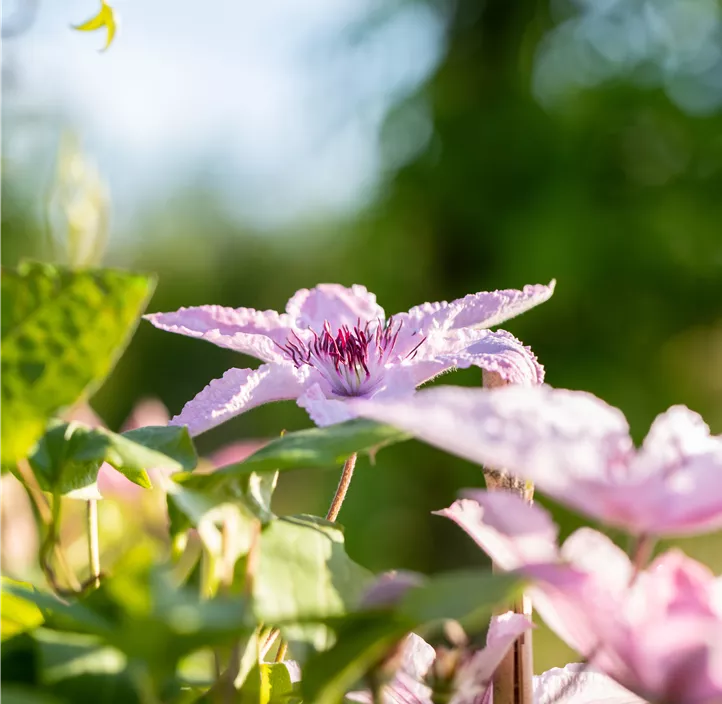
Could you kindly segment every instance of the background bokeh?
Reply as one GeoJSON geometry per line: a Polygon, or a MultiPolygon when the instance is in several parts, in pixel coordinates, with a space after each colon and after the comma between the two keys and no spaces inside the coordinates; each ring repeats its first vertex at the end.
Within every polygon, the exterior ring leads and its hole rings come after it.
{"type": "MultiPolygon", "coordinates": [[[[11,266],[24,256],[63,260],[70,201],[80,236],[108,235],[106,263],[158,272],[159,283],[151,311],[204,303],[280,309],[295,290],[322,281],[366,284],[390,313],[427,301],[558,279],[552,300],[504,326],[536,350],[552,385],[589,390],[624,410],[639,441],[656,414],[679,402],[703,414],[715,433],[722,433],[722,7],[717,0],[336,0],[193,3],[183,0],[116,3],[124,23],[113,47],[97,55],[104,38],[68,29],[98,11],[94,0],[55,3],[19,0],[3,3],[2,263],[11,266]],[[59,158],[60,143],[82,149],[86,165],[59,158]]],[[[341,515],[351,556],[375,571],[399,566],[428,572],[482,562],[482,555],[458,529],[429,512],[449,504],[459,489],[483,483],[479,468],[413,442],[381,452],[374,467],[363,460],[341,515]]],[[[224,369],[252,362],[205,343],[166,334],[142,324],[126,355],[92,405],[116,429],[140,397],[159,397],[173,413],[224,369]]],[[[199,438],[204,454],[234,440],[265,437],[310,425],[305,413],[288,403],[259,408],[199,438]]],[[[307,472],[282,477],[275,506],[278,512],[324,512],[338,479],[330,474],[307,472]]],[[[686,550],[722,571],[719,536],[683,541],[686,550]]],[[[543,633],[537,638],[537,670],[566,661],[567,653],[543,633]]],[[[445,383],[479,384],[481,374],[473,370],[443,378],[445,383]]],[[[576,520],[556,508],[566,534],[576,520]]]]}

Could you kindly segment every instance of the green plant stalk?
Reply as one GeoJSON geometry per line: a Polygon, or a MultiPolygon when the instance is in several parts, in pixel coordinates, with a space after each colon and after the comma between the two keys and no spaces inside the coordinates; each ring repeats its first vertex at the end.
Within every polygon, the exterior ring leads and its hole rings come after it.
{"type": "Polygon", "coordinates": [[[87,500],[87,524],[88,546],[90,573],[93,580],[93,585],[97,588],[100,584],[100,563],[99,540],[98,507],[96,498],[87,500]]]}

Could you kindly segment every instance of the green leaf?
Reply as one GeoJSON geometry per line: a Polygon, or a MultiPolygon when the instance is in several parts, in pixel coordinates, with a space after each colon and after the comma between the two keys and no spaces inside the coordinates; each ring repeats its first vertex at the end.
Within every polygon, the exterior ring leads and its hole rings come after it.
{"type": "Polygon", "coordinates": [[[41,680],[46,685],[85,674],[98,674],[117,675],[126,669],[127,659],[123,653],[106,645],[96,636],[59,632],[40,628],[33,636],[39,647],[41,680]]]}
{"type": "Polygon", "coordinates": [[[113,270],[81,271],[75,272],[37,263],[24,263],[16,270],[4,270],[2,276],[2,376],[0,384],[3,417],[1,442],[3,464],[12,464],[24,457],[42,435],[50,417],[64,407],[72,405],[83,395],[91,393],[109,374],[128,341],[154,287],[154,281],[148,276],[113,270]]]}
{"type": "Polygon", "coordinates": [[[120,435],[102,428],[92,428],[76,422],[66,423],[54,422],[40,441],[29,460],[42,489],[58,494],[69,494],[95,485],[99,468],[103,462],[108,462],[133,482],[147,489],[152,485],[145,469],[166,468],[172,470],[186,470],[194,468],[197,463],[197,456],[186,427],[148,427],[135,430],[120,435]]]}
{"type": "Polygon", "coordinates": [[[35,628],[41,625],[44,620],[43,614],[35,603],[21,596],[12,593],[5,588],[16,585],[24,589],[32,589],[29,584],[13,580],[2,576],[2,589],[0,611],[2,618],[1,637],[4,641],[18,634],[35,628]]]}
{"type": "Polygon", "coordinates": [[[104,636],[112,633],[112,624],[103,617],[79,602],[67,603],[48,593],[40,591],[29,585],[9,580],[3,583],[3,592],[37,606],[47,621],[53,619],[53,624],[57,627],[61,626],[65,629],[104,636]]]}
{"type": "Polygon", "coordinates": [[[371,573],[351,560],[345,552],[343,532],[339,525],[311,516],[277,518],[265,527],[261,535],[259,563],[254,581],[254,607],[259,621],[280,625],[287,639],[309,641],[318,649],[328,646],[328,633],[324,626],[304,625],[302,621],[319,620],[346,613],[357,605],[372,578],[371,573]]]}
{"type": "Polygon", "coordinates": [[[410,588],[393,609],[354,613],[338,619],[334,627],[333,619],[325,623],[336,631],[336,642],[328,651],[315,654],[304,666],[303,690],[307,700],[319,704],[340,704],[348,690],[370,671],[391,655],[395,644],[411,631],[427,634],[437,632],[445,621],[457,620],[470,632],[477,631],[486,626],[496,605],[509,597],[522,586],[522,580],[514,575],[471,570],[441,574],[430,578],[422,585],[410,588]]]}
{"type": "Polygon", "coordinates": [[[469,631],[477,630],[488,622],[493,608],[499,603],[507,599],[523,586],[523,580],[516,574],[495,574],[487,570],[466,570],[439,574],[432,577],[423,585],[409,589],[398,604],[396,611],[398,615],[428,629],[439,625],[448,620],[456,620],[469,631]]]}
{"type": "Polygon", "coordinates": [[[70,702],[87,700],[92,692],[92,701],[98,704],[135,704],[141,701],[128,668],[128,658],[115,648],[105,645],[99,637],[39,629],[33,634],[38,654],[40,680],[44,688],[70,702]]]}
{"type": "Polygon", "coordinates": [[[270,508],[271,497],[276,484],[277,474],[266,473],[236,477],[221,484],[214,481],[213,475],[185,475],[177,481],[169,482],[167,488],[167,498],[171,537],[175,539],[186,532],[190,527],[195,527],[210,559],[207,576],[209,580],[208,587],[213,590],[223,576],[240,558],[248,553],[259,522],[266,525],[273,517],[270,508]]]}
{"type": "Polygon", "coordinates": [[[301,685],[305,700],[315,704],[341,704],[347,692],[386,657],[389,652],[412,628],[413,624],[397,618],[391,613],[370,612],[350,615],[343,620],[337,632],[337,641],[332,648],[311,658],[304,668],[304,674],[301,685]]]}
{"type": "Polygon", "coordinates": [[[220,482],[232,477],[257,472],[282,471],[305,468],[334,468],[342,465],[351,454],[365,452],[372,454],[382,447],[409,439],[410,435],[389,426],[363,419],[358,419],[322,428],[315,428],[286,434],[282,437],[271,442],[241,462],[225,467],[214,473],[215,480],[220,482]]]}
{"type": "Polygon", "coordinates": [[[293,694],[293,686],[288,669],[283,663],[263,663],[254,665],[240,690],[238,698],[234,700],[239,704],[286,704],[293,694]]]}
{"type": "Polygon", "coordinates": [[[73,26],[73,29],[85,32],[98,30],[103,28],[107,28],[107,33],[106,42],[103,51],[107,49],[111,44],[114,38],[117,28],[117,23],[114,10],[105,0],[101,0],[101,7],[99,11],[96,15],[80,25],[73,26]]]}
{"type": "Polygon", "coordinates": [[[7,684],[3,684],[2,689],[2,698],[3,704],[66,704],[64,700],[58,698],[52,694],[45,692],[39,691],[34,687],[23,685],[7,684]]]}

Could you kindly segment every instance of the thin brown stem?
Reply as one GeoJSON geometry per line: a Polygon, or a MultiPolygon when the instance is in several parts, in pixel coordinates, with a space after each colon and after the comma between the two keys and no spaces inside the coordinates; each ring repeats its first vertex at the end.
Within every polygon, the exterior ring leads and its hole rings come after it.
{"type": "Polygon", "coordinates": [[[286,641],[282,641],[279,646],[275,659],[275,663],[280,663],[284,661],[288,649],[288,645],[286,641]]]}
{"type": "Polygon", "coordinates": [[[269,652],[275,641],[280,634],[280,630],[274,628],[263,641],[260,646],[259,651],[259,660],[263,661],[267,654],[269,652]]]}
{"type": "Polygon", "coordinates": [[[339,483],[326,517],[327,521],[335,522],[338,516],[342,506],[352,478],[358,454],[354,453],[349,456],[344,465],[339,483]]]}

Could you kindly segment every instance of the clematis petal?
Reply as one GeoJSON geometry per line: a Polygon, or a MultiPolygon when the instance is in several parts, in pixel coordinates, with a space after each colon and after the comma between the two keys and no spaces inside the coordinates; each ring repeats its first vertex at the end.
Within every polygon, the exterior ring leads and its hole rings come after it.
{"type": "Polygon", "coordinates": [[[548,562],[558,559],[557,541],[558,529],[544,509],[527,503],[518,496],[509,492],[487,492],[479,490],[464,493],[466,497],[457,501],[448,508],[435,513],[455,521],[502,569],[512,570],[526,564],[548,562]]]}
{"type": "Polygon", "coordinates": [[[143,317],[156,327],[166,331],[206,340],[219,346],[256,357],[264,361],[283,360],[284,356],[276,344],[285,344],[292,328],[292,322],[289,316],[272,311],[259,311],[247,308],[232,308],[214,305],[183,308],[173,312],[149,314],[143,317]]]}
{"type": "Polygon", "coordinates": [[[376,297],[363,286],[357,285],[347,288],[338,284],[319,284],[315,288],[299,290],[288,302],[286,309],[288,315],[298,328],[303,329],[310,327],[320,332],[327,320],[334,331],[343,326],[353,327],[360,321],[362,325],[368,321],[385,319],[384,310],[376,302],[376,297]]]}
{"type": "Polygon", "coordinates": [[[711,436],[708,427],[699,415],[682,406],[674,406],[654,421],[639,453],[631,464],[630,473],[640,482],[646,481],[649,487],[637,503],[639,518],[642,528],[649,532],[671,535],[681,535],[713,530],[722,526],[722,437],[711,436]]]}
{"type": "Polygon", "coordinates": [[[436,656],[435,649],[423,639],[414,633],[410,633],[404,642],[402,654],[401,671],[410,677],[416,680],[421,680],[425,677],[434,661],[436,656]]]}
{"type": "Polygon", "coordinates": [[[543,386],[524,387],[513,385],[492,390],[455,387],[437,387],[420,391],[412,398],[395,400],[359,400],[352,403],[359,415],[394,425],[433,445],[469,460],[496,468],[505,468],[515,474],[535,481],[543,491],[568,501],[575,500],[585,505],[594,499],[578,489],[580,478],[605,480],[610,465],[625,460],[633,449],[626,421],[622,413],[588,393],[553,389],[543,386]]]}
{"type": "Polygon", "coordinates": [[[666,465],[672,467],[684,461],[689,457],[715,451],[722,455],[722,438],[710,436],[710,429],[700,415],[683,406],[673,406],[655,419],[651,426],[639,455],[637,471],[650,470],[654,473],[659,465],[666,465]]]}
{"type": "Polygon", "coordinates": [[[484,330],[479,338],[457,353],[438,356],[441,361],[448,361],[458,368],[479,367],[487,371],[498,373],[503,380],[509,383],[526,385],[541,384],[544,379],[544,369],[528,346],[524,346],[522,342],[506,331],[493,332],[484,330]]]}
{"type": "Polygon", "coordinates": [[[659,618],[659,614],[672,613],[703,617],[718,618],[718,611],[714,602],[715,596],[716,581],[710,570],[704,565],[688,557],[680,549],[672,549],[657,557],[640,577],[640,587],[638,591],[644,594],[639,604],[635,604],[634,619],[639,622],[646,620],[653,621],[659,618]]]}
{"type": "Polygon", "coordinates": [[[624,688],[606,675],[589,668],[589,666],[581,663],[574,663],[562,668],[553,668],[542,674],[534,677],[534,704],[644,704],[644,701],[624,688]]]}
{"type": "Polygon", "coordinates": [[[486,647],[476,653],[460,673],[456,682],[457,693],[453,702],[460,704],[475,704],[484,693],[485,688],[490,685],[494,674],[502,660],[513,644],[522,634],[534,627],[533,623],[522,615],[511,612],[507,612],[492,619],[487,636],[487,642],[486,647]]]}
{"type": "Polygon", "coordinates": [[[471,294],[451,302],[426,303],[411,309],[403,317],[413,326],[423,330],[440,329],[448,330],[468,327],[487,328],[498,325],[548,300],[554,292],[555,284],[554,280],[548,285],[527,285],[521,290],[509,289],[471,294]]]}
{"type": "Polygon", "coordinates": [[[303,393],[309,377],[309,368],[298,369],[289,364],[266,364],[255,370],[232,368],[225,373],[222,378],[214,380],[193,399],[186,404],[180,414],[171,420],[171,425],[187,425],[191,435],[196,436],[252,408],[269,402],[296,398],[303,393]]]}
{"type": "Polygon", "coordinates": [[[620,596],[626,592],[634,572],[628,555],[616,545],[605,535],[595,530],[588,528],[580,528],[567,538],[561,549],[561,558],[578,570],[592,574],[612,593],[620,596]]]}
{"type": "Polygon", "coordinates": [[[323,427],[347,421],[357,417],[351,405],[344,400],[330,399],[325,395],[320,384],[316,383],[309,387],[297,400],[298,406],[305,409],[314,423],[319,427],[323,427]]]}

